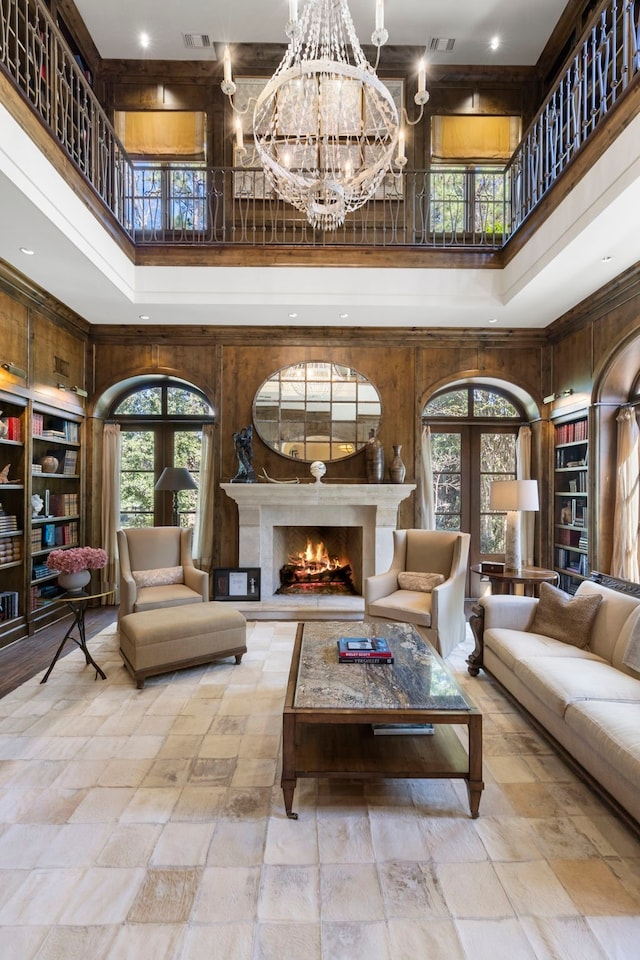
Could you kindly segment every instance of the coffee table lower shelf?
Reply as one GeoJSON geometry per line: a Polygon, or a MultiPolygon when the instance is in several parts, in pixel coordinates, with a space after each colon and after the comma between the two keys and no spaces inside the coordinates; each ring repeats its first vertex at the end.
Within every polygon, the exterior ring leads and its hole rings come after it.
{"type": "Polygon", "coordinates": [[[482,790],[481,731],[481,715],[469,716],[464,725],[468,726],[470,747],[467,751],[455,732],[454,726],[430,716],[429,721],[434,723],[434,735],[375,736],[370,723],[344,723],[301,722],[300,716],[285,713],[283,727],[283,769],[281,782],[287,816],[296,820],[298,815],[291,810],[297,779],[307,777],[325,777],[357,779],[464,779],[467,785],[471,816],[477,818],[482,790]]]}

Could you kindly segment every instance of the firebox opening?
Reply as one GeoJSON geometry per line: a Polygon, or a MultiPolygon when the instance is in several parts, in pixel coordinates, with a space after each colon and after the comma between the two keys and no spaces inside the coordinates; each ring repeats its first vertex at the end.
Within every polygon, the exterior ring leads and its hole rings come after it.
{"type": "Polygon", "coordinates": [[[359,595],[359,590],[362,543],[361,529],[345,527],[283,527],[274,529],[274,535],[281,543],[277,552],[279,576],[278,594],[317,595],[331,594],[336,595],[359,595]]]}

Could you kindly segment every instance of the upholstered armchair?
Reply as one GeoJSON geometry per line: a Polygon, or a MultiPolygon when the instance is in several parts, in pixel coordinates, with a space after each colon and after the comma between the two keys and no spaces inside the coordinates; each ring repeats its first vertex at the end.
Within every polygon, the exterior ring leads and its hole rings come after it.
{"type": "Polygon", "coordinates": [[[192,530],[178,527],[155,527],[151,528],[125,528],[117,531],[120,571],[120,592],[119,619],[129,613],[153,609],[209,601],[209,577],[207,572],[199,570],[194,565],[192,555],[192,530]]]}
{"type": "Polygon", "coordinates": [[[365,582],[365,616],[368,621],[381,620],[407,622],[415,625],[421,634],[445,657],[465,638],[465,616],[464,611],[466,576],[470,538],[469,534],[456,532],[409,529],[394,531],[394,554],[390,570],[368,578],[365,582]]]}

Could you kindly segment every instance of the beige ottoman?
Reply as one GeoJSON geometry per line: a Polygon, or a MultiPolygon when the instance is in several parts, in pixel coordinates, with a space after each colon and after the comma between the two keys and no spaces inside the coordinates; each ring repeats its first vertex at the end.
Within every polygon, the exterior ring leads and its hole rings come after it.
{"type": "Polygon", "coordinates": [[[121,655],[138,688],[143,688],[146,677],[233,656],[238,664],[246,650],[246,620],[241,613],[222,602],[202,603],[155,609],[127,614],[119,622],[121,655]]]}

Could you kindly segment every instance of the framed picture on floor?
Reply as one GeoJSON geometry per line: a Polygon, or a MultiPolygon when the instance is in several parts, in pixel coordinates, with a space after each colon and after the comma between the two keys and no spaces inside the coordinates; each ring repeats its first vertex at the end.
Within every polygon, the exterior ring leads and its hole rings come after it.
{"type": "Polygon", "coordinates": [[[213,599],[217,601],[260,601],[260,568],[219,568],[214,570],[213,581],[213,599]]]}

